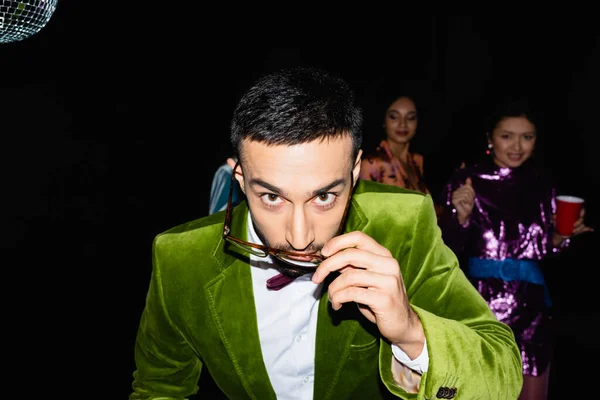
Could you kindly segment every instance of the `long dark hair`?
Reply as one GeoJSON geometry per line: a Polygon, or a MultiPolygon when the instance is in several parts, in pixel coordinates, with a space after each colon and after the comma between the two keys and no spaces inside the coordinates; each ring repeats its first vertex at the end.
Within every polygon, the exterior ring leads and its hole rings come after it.
{"type": "Polygon", "coordinates": [[[374,136],[369,139],[377,144],[385,137],[385,133],[382,127],[385,119],[387,109],[398,99],[403,97],[411,100],[415,106],[417,113],[417,119],[418,123],[417,132],[410,144],[410,151],[421,153],[426,152],[428,143],[431,139],[429,132],[429,111],[423,89],[413,84],[405,83],[401,85],[395,85],[386,88],[377,94],[375,107],[376,113],[374,117],[370,134],[374,136]]]}

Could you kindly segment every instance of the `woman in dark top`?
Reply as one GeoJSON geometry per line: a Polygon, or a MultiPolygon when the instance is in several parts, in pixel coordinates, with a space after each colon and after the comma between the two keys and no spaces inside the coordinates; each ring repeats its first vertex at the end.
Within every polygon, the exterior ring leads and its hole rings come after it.
{"type": "Polygon", "coordinates": [[[538,169],[532,159],[538,133],[531,114],[522,102],[515,102],[498,109],[487,135],[489,158],[477,164],[457,169],[443,190],[441,204],[445,204],[446,210],[439,220],[444,240],[462,260],[465,272],[473,284],[486,300],[498,319],[511,327],[521,350],[523,366],[524,382],[520,399],[546,399],[550,364],[552,356],[551,300],[539,263],[543,259],[559,252],[567,246],[571,237],[591,230],[583,221],[584,209],[575,224],[573,236],[560,236],[554,230],[554,216],[556,209],[556,187],[542,169],[538,169]]]}

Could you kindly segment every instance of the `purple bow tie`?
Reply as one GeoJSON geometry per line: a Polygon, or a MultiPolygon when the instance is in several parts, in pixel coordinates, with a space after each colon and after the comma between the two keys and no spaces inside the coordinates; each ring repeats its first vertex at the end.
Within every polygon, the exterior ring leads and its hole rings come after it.
{"type": "Polygon", "coordinates": [[[267,284],[266,285],[269,290],[273,290],[277,291],[293,282],[297,278],[306,274],[314,271],[314,268],[305,268],[296,266],[292,266],[289,264],[281,265],[285,262],[277,262],[280,260],[275,260],[275,263],[280,273],[267,280],[267,284]]]}
{"type": "Polygon", "coordinates": [[[266,285],[269,290],[273,290],[277,291],[286,286],[296,279],[297,278],[287,276],[281,273],[280,273],[267,280],[267,285],[266,285]]]}

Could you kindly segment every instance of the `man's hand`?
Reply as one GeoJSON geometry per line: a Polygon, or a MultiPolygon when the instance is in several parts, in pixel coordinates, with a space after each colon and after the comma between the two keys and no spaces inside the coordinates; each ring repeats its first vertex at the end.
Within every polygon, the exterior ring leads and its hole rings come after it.
{"type": "Polygon", "coordinates": [[[339,310],[344,303],[355,302],[364,316],[377,326],[382,335],[389,341],[399,347],[414,360],[422,351],[425,338],[420,320],[410,306],[398,263],[389,251],[363,232],[356,231],[332,238],[322,249],[322,255],[329,257],[319,265],[312,277],[313,282],[320,283],[334,270],[341,273],[328,287],[330,301],[334,310],[339,310]]]}

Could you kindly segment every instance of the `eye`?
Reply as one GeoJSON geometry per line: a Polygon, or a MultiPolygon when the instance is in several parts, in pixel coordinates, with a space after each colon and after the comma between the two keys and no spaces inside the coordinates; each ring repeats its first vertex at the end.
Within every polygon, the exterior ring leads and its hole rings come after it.
{"type": "Polygon", "coordinates": [[[396,111],[390,111],[387,115],[388,118],[392,120],[394,120],[398,119],[399,115],[396,111]]]}
{"type": "Polygon", "coordinates": [[[332,205],[335,201],[337,197],[336,195],[332,193],[326,192],[327,193],[322,193],[318,195],[315,197],[315,201],[318,206],[325,207],[332,205]]]}
{"type": "Polygon", "coordinates": [[[283,203],[284,201],[281,197],[275,194],[271,193],[265,193],[260,196],[261,201],[266,205],[269,206],[277,206],[283,203]]]}

